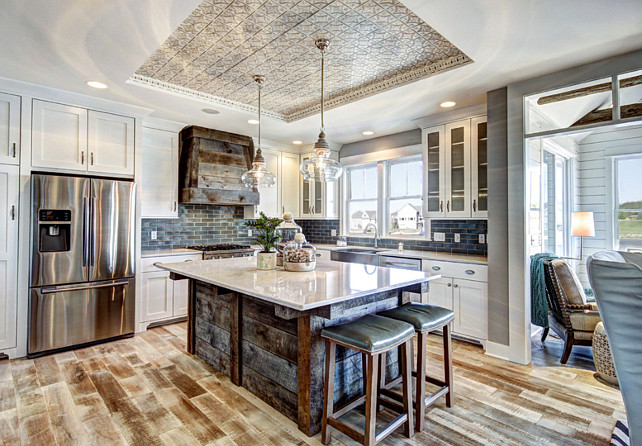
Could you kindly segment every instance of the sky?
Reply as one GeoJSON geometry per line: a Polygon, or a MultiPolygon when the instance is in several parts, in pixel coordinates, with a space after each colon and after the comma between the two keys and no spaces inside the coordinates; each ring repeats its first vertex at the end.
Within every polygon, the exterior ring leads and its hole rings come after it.
{"type": "Polygon", "coordinates": [[[642,201],[642,158],[622,159],[618,164],[619,200],[620,204],[632,201],[642,201]]]}

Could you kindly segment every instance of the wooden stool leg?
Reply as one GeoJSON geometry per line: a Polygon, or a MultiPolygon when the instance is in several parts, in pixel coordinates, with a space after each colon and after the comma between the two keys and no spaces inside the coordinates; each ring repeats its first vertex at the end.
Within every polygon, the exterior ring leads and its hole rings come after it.
{"type": "Polygon", "coordinates": [[[402,353],[402,369],[403,379],[402,383],[403,391],[403,399],[404,411],[407,413],[408,417],[404,427],[405,435],[410,439],[414,434],[413,414],[412,399],[412,346],[413,340],[412,338],[404,344],[404,347],[402,353]]]}
{"type": "Polygon", "coordinates": [[[446,403],[447,407],[452,407],[454,402],[453,381],[452,356],[451,327],[451,323],[444,325],[443,331],[444,353],[444,368],[445,383],[448,387],[448,391],[446,395],[446,403]]]}
{"type": "Polygon", "coordinates": [[[365,396],[367,389],[366,391],[367,385],[367,355],[364,353],[361,354],[362,360],[362,379],[363,393],[365,396]]]}
{"type": "Polygon", "coordinates": [[[379,367],[379,378],[377,381],[377,412],[382,412],[383,408],[378,399],[381,392],[381,389],[385,388],[386,382],[386,367],[387,353],[383,352],[385,353],[380,354],[378,359],[379,367]]]}
{"type": "Polygon", "coordinates": [[[374,446],[376,442],[376,426],[377,404],[377,390],[379,381],[378,376],[380,366],[379,357],[380,355],[373,355],[369,357],[367,372],[367,384],[365,410],[365,423],[364,446],[374,446]]]}
{"type": "Polygon", "coordinates": [[[415,408],[416,412],[416,431],[421,432],[424,427],[426,406],[425,408],[426,376],[426,359],[427,337],[426,333],[420,332],[418,333],[417,352],[417,361],[416,384],[416,404],[415,408]]]}
{"type": "Polygon", "coordinates": [[[334,412],[333,408],[334,398],[334,388],[335,366],[336,344],[326,339],[325,377],[324,390],[324,402],[322,424],[322,443],[326,445],[331,441],[331,427],[327,424],[328,417],[332,416],[334,412]]]}

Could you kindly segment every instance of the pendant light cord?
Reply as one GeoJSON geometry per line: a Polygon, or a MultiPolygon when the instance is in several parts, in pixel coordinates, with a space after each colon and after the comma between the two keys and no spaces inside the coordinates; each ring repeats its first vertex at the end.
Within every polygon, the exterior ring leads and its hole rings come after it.
{"type": "Polygon", "coordinates": [[[321,127],[323,131],[324,129],[324,75],[324,58],[325,50],[321,48],[321,57],[322,55],[321,62],[321,127]]]}
{"type": "Polygon", "coordinates": [[[258,116],[259,120],[258,127],[258,147],[257,151],[260,155],[261,151],[261,94],[262,86],[260,82],[258,84],[259,93],[258,91],[258,116]]]}

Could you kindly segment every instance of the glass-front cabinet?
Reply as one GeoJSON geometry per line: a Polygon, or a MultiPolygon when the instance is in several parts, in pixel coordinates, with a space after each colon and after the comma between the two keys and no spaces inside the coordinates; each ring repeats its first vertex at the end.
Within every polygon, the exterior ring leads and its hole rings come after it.
{"type": "MultiPolygon", "coordinates": [[[[301,218],[334,218],[338,216],[337,207],[337,182],[319,182],[303,180],[301,175],[301,204],[299,214],[301,218]]],[[[314,154],[305,154],[301,156],[301,162],[311,157],[314,154]]],[[[339,157],[333,152],[331,155],[332,159],[339,157]]]]}
{"type": "Polygon", "coordinates": [[[478,117],[471,120],[471,149],[472,199],[472,217],[481,218],[487,218],[488,214],[488,168],[487,123],[486,117],[478,117]]]}
{"type": "Polygon", "coordinates": [[[425,188],[424,213],[427,218],[487,218],[488,202],[486,117],[477,117],[430,128],[423,129],[425,188]]]}

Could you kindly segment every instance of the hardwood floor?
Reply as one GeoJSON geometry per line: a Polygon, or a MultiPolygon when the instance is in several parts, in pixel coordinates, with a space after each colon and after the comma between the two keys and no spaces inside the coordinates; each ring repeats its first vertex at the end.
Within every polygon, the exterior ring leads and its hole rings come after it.
{"type": "MultiPolygon", "coordinates": [[[[0,444],[13,445],[126,445],[310,445],[320,445],[319,436],[308,438],[290,421],[242,388],[233,385],[204,362],[184,352],[186,327],[184,323],[151,329],[133,338],[31,360],[25,359],[0,362],[0,444]]],[[[534,444],[577,445],[584,444],[607,445],[616,419],[625,417],[620,391],[595,380],[593,371],[571,366],[559,366],[558,354],[534,348],[534,365],[522,366],[485,356],[481,348],[455,341],[453,354],[455,370],[455,408],[446,408],[443,399],[426,411],[426,430],[408,440],[401,429],[383,442],[389,445],[462,445],[485,444],[510,445],[534,444]]],[[[440,377],[441,338],[431,336],[429,350],[429,370],[440,377]]],[[[333,436],[333,445],[355,444],[337,431],[333,436]]],[[[382,420],[390,415],[383,411],[382,420]]]]}

